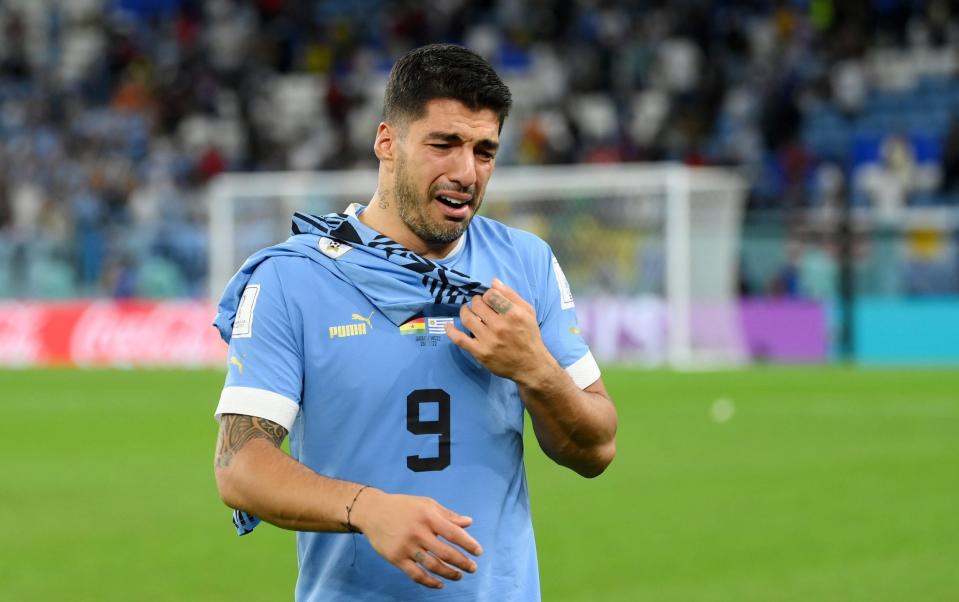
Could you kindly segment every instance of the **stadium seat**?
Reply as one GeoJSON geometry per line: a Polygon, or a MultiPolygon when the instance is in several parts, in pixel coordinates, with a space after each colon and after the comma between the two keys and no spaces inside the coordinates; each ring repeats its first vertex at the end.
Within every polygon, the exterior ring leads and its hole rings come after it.
{"type": "Polygon", "coordinates": [[[48,299],[67,299],[77,296],[74,280],[74,273],[71,265],[64,260],[50,256],[48,257],[38,257],[30,262],[28,270],[28,288],[30,296],[48,299]]]}
{"type": "Polygon", "coordinates": [[[153,256],[138,267],[136,288],[138,295],[145,298],[161,299],[178,297],[185,294],[185,285],[182,275],[175,264],[162,258],[153,256]]]}

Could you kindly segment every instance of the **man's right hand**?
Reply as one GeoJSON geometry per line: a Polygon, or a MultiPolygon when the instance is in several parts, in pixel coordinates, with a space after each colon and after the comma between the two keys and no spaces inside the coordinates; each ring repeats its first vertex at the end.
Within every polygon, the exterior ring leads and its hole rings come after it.
{"type": "Polygon", "coordinates": [[[470,517],[462,516],[444,507],[431,498],[387,493],[369,487],[358,496],[351,511],[351,521],[368,539],[374,550],[389,562],[403,571],[414,581],[427,587],[442,588],[444,583],[433,575],[456,581],[462,578],[462,573],[455,568],[472,573],[477,569],[476,562],[462,553],[461,549],[476,557],[482,554],[482,547],[464,529],[473,523],[470,517]]]}

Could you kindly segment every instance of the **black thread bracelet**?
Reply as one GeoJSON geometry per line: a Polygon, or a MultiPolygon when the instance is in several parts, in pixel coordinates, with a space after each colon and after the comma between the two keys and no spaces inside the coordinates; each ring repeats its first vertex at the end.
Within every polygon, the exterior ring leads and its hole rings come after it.
{"type": "Polygon", "coordinates": [[[352,509],[359,496],[365,489],[370,487],[370,485],[363,485],[357,492],[354,497],[350,505],[346,507],[346,525],[349,532],[356,533],[361,531],[351,524],[351,515],[352,509]]]}

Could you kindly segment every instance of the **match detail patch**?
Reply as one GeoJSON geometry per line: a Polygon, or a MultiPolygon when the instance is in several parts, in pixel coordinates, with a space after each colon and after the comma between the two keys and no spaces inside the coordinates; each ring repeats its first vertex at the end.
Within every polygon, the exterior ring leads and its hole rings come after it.
{"type": "Polygon", "coordinates": [[[252,336],[252,328],[255,306],[260,289],[260,285],[249,285],[245,288],[239,304],[233,326],[232,334],[232,338],[248,338],[252,336]]]}
{"type": "Polygon", "coordinates": [[[427,319],[427,330],[429,334],[438,335],[445,335],[445,324],[454,324],[454,318],[450,317],[431,317],[427,319]]]}
{"type": "Polygon", "coordinates": [[[399,326],[399,330],[402,335],[422,335],[426,333],[426,323],[425,318],[414,318],[399,326]]]}
{"type": "Polygon", "coordinates": [[[565,310],[575,307],[570,286],[566,277],[558,261],[554,256],[552,259],[552,265],[559,289],[561,302],[561,309],[565,310]]]}

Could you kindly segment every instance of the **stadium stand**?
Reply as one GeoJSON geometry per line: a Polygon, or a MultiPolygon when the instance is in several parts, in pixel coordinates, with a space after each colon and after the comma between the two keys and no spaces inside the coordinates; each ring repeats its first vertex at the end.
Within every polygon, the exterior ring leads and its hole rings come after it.
{"type": "MultiPolygon", "coordinates": [[[[393,58],[413,46],[437,40],[462,43],[489,57],[508,80],[517,102],[503,141],[501,165],[676,160],[691,164],[742,165],[752,178],[751,211],[820,207],[841,198],[892,216],[903,206],[955,206],[959,200],[958,24],[948,1],[873,0],[862,4],[817,0],[785,2],[506,2],[443,2],[163,0],[9,0],[0,7],[0,297],[63,298],[77,296],[161,297],[202,295],[206,265],[204,185],[222,171],[338,169],[374,165],[370,145],[387,72],[393,58]]],[[[896,291],[908,294],[956,292],[959,260],[939,257],[936,261],[903,261],[896,291]]],[[[796,264],[809,266],[799,287],[757,276],[743,290],[832,296],[834,287],[814,283],[831,269],[818,250],[796,264]]],[[[763,259],[763,241],[745,241],[747,268],[763,259]]],[[[789,263],[756,269],[782,275],[789,263]]]]}

